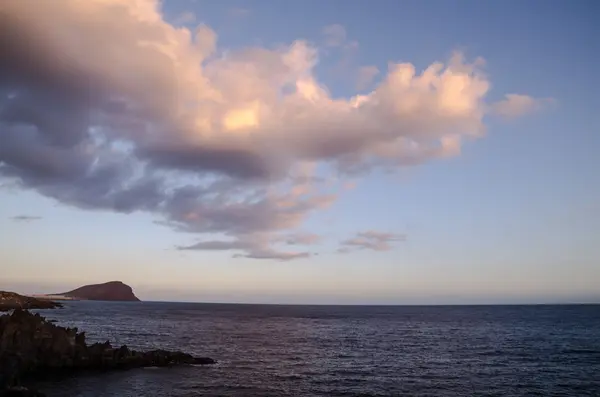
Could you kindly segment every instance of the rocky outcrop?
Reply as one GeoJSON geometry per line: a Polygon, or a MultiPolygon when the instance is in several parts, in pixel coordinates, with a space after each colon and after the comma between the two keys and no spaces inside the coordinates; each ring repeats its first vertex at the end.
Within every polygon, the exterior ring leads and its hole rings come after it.
{"type": "Polygon", "coordinates": [[[20,309],[51,309],[63,306],[59,303],[20,295],[16,293],[12,292],[0,291],[0,311],[7,311],[19,308],[20,309]]]}
{"type": "Polygon", "coordinates": [[[25,380],[50,375],[68,375],[81,371],[97,371],[118,370],[145,367],[160,367],[187,364],[215,364],[213,359],[201,357],[194,357],[186,353],[157,350],[142,352],[130,349],[126,346],[114,347],[108,342],[86,345],[85,332],[80,332],[75,328],[66,328],[55,325],[38,314],[33,314],[25,310],[17,309],[11,314],[0,316],[0,390],[4,390],[5,395],[33,395],[31,391],[15,389],[25,380]],[[23,394],[8,394],[11,387],[10,393],[25,393],[23,394]]]}
{"type": "Polygon", "coordinates": [[[135,296],[131,287],[119,281],[113,281],[101,284],[87,285],[68,292],[59,294],[68,297],[76,299],[87,300],[114,301],[139,301],[139,299],[135,296]]]}
{"type": "Polygon", "coordinates": [[[16,387],[11,387],[0,391],[0,397],[46,397],[44,394],[38,391],[29,389],[25,387],[19,386],[14,386],[16,387]]]}

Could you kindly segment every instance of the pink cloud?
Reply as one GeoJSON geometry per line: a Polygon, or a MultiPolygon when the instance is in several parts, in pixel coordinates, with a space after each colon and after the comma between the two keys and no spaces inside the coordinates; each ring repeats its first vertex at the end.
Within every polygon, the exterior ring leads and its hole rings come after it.
{"type": "MultiPolygon", "coordinates": [[[[4,0],[1,4],[4,20],[0,28],[0,109],[0,176],[66,204],[85,209],[105,209],[126,213],[142,211],[157,215],[161,223],[181,232],[221,236],[223,240],[205,240],[188,249],[229,249],[252,258],[294,259],[308,256],[308,251],[290,250],[284,237],[299,231],[308,216],[331,205],[347,184],[378,168],[393,170],[459,154],[463,139],[481,137],[488,109],[507,114],[529,106],[522,98],[491,106],[484,101],[490,85],[478,62],[468,62],[458,52],[445,63],[434,63],[419,73],[411,63],[390,63],[380,82],[365,94],[336,98],[314,72],[322,50],[300,39],[278,48],[255,47],[220,52],[217,33],[205,25],[192,29],[169,24],[161,14],[159,1],[137,0],[38,1],[4,0]]],[[[327,46],[348,45],[344,27],[331,26],[325,30],[327,46]]],[[[382,248],[391,241],[373,235],[356,236],[382,248]]]]}

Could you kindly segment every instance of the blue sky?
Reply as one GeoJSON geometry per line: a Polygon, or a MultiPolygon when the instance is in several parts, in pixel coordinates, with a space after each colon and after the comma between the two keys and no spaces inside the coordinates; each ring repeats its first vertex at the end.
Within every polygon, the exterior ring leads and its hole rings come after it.
{"type": "MultiPolygon", "coordinates": [[[[409,62],[420,72],[435,62],[447,62],[455,50],[463,52],[468,61],[483,57],[482,73],[489,85],[484,101],[491,110],[507,94],[527,95],[537,104],[508,119],[490,111],[480,118],[486,134],[475,139],[463,139],[460,154],[440,158],[428,157],[413,166],[394,166],[393,174],[374,166],[361,175],[342,178],[356,188],[337,187],[335,202],[306,213],[291,229],[320,236],[320,244],[306,248],[310,254],[286,261],[252,258],[273,253],[263,240],[263,232],[273,239],[273,230],[242,234],[214,226],[210,235],[235,236],[237,251],[248,252],[248,258],[232,257],[232,251],[207,247],[179,250],[175,247],[192,247],[208,226],[190,221],[184,225],[201,233],[182,232],[180,226],[157,224],[157,212],[138,207],[126,214],[68,193],[84,187],[31,178],[30,170],[7,151],[0,150],[0,166],[5,165],[0,192],[0,288],[30,293],[56,292],[88,283],[121,280],[131,285],[142,299],[282,303],[345,303],[368,304],[550,302],[600,301],[600,249],[598,243],[600,220],[600,128],[595,73],[599,65],[598,3],[591,1],[523,1],[485,2],[403,1],[310,2],[269,2],[189,1],[167,2],[160,8],[164,22],[193,30],[203,23],[218,35],[214,59],[230,59],[247,47],[277,49],[302,39],[318,52],[318,63],[310,73],[336,99],[367,93],[386,81],[389,62],[409,62]],[[399,237],[405,241],[377,240],[387,246],[375,250],[363,246],[358,234],[367,231],[399,237]],[[376,67],[380,72],[367,87],[357,87],[360,67],[376,67]],[[352,240],[359,249],[342,255],[337,249],[352,240]],[[7,173],[8,165],[22,172],[7,173]]],[[[184,222],[180,211],[171,210],[166,221],[184,222]]],[[[7,124],[0,124],[0,144],[9,136],[7,124]]],[[[79,10],[67,10],[73,14],[71,35],[79,28],[75,21],[79,10]]],[[[103,76],[116,76],[112,70],[102,69],[103,76]]],[[[33,145],[23,153],[35,155],[33,145]]],[[[214,62],[214,71],[226,64],[214,62]]]]}

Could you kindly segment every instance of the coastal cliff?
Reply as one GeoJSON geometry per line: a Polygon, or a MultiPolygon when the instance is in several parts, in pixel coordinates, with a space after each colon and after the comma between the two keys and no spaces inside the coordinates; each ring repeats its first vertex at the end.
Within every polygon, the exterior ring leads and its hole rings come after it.
{"type": "Polygon", "coordinates": [[[22,382],[52,375],[71,375],[83,371],[96,371],[119,370],[144,367],[160,367],[190,364],[202,365],[216,363],[212,359],[204,357],[194,357],[186,353],[161,350],[142,352],[132,350],[125,346],[115,348],[109,342],[86,345],[85,332],[78,332],[78,328],[66,328],[55,325],[38,314],[34,314],[17,308],[13,313],[0,316],[0,396],[41,396],[42,394],[21,387],[22,382]]]}
{"type": "Polygon", "coordinates": [[[120,281],[113,281],[100,284],[87,285],[68,292],[56,294],[75,299],[86,300],[111,301],[141,301],[135,295],[132,288],[120,281]]]}
{"type": "Polygon", "coordinates": [[[18,293],[4,291],[0,291],[0,312],[16,309],[50,309],[62,307],[61,303],[54,302],[50,300],[33,298],[17,294],[18,293]]]}

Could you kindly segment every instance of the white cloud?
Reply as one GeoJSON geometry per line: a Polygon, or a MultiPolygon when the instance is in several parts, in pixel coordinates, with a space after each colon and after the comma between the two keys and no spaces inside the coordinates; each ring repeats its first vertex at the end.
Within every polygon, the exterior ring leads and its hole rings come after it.
{"type": "Polygon", "coordinates": [[[504,99],[491,105],[492,112],[503,117],[509,118],[513,118],[537,111],[544,107],[555,103],[554,99],[548,98],[537,99],[527,95],[513,94],[506,94],[504,99]]]}
{"type": "MultiPolygon", "coordinates": [[[[104,208],[121,212],[147,211],[165,219],[163,223],[180,231],[220,236],[246,257],[290,259],[308,256],[308,251],[290,251],[281,240],[301,228],[306,217],[332,204],[343,187],[375,168],[395,169],[459,154],[462,139],[482,136],[487,105],[485,99],[490,84],[477,62],[470,63],[457,53],[446,63],[435,63],[419,73],[411,63],[391,63],[381,81],[368,93],[345,98],[332,97],[326,85],[317,79],[313,71],[321,51],[301,39],[281,48],[244,48],[217,56],[217,34],[206,25],[193,30],[166,23],[155,0],[67,0],[61,1],[5,0],[0,3],[5,22],[0,28],[0,110],[0,175],[17,181],[23,186],[70,205],[86,209],[104,208]]],[[[328,45],[345,42],[345,30],[340,26],[328,28],[328,45]]],[[[195,245],[195,249],[215,249],[228,246],[209,241],[195,245]]]]}

